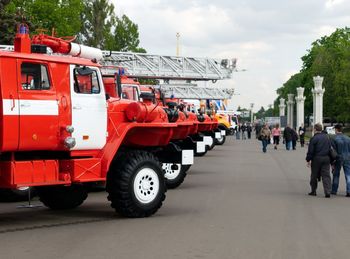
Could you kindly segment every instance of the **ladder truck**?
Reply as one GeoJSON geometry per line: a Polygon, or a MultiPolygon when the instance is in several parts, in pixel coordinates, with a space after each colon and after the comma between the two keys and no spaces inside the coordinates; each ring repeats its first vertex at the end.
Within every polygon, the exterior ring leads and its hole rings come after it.
{"type": "MultiPolygon", "coordinates": [[[[103,67],[102,71],[106,74],[113,73],[115,67],[123,67],[125,75],[131,78],[146,79],[157,79],[161,81],[158,87],[164,98],[182,100],[190,99],[203,100],[227,100],[231,98],[234,93],[234,88],[210,87],[201,87],[192,82],[203,81],[210,81],[215,82],[218,80],[230,79],[236,68],[237,59],[221,59],[169,56],[155,55],[144,53],[131,53],[112,51],[103,51],[103,67]]],[[[219,128],[222,132],[221,136],[215,139],[216,144],[222,145],[225,141],[225,135],[233,132],[231,123],[224,114],[214,115],[219,122],[219,128]]]]}
{"type": "MultiPolygon", "coordinates": [[[[167,112],[174,112],[174,99],[181,100],[189,99],[210,100],[217,100],[230,99],[233,94],[233,89],[228,88],[206,87],[199,87],[190,81],[216,81],[230,78],[236,66],[236,60],[204,58],[181,57],[169,56],[153,55],[141,53],[130,53],[110,51],[103,51],[102,72],[105,75],[113,75],[117,68],[124,76],[124,86],[130,90],[125,93],[125,98],[135,97],[135,93],[143,92],[138,84],[129,79],[153,79],[162,80],[157,90],[161,92],[161,96],[169,101],[170,107],[166,108],[167,112]],[[129,89],[133,85],[133,92],[129,89]],[[129,78],[125,80],[125,76],[129,78]]],[[[211,130],[213,126],[218,124],[217,119],[213,122],[206,114],[199,115],[202,121],[198,123],[196,130],[185,140],[173,140],[173,143],[182,148],[192,148],[197,156],[202,156],[216,144],[223,144],[225,140],[226,130],[226,124],[219,124],[221,130],[215,133],[211,130]]],[[[179,164],[163,163],[163,169],[165,173],[168,188],[175,188],[183,182],[190,165],[185,166],[179,164]]],[[[163,106],[167,103],[163,101],[163,106]]]]}
{"type": "Polygon", "coordinates": [[[127,217],[146,217],[156,213],[164,201],[166,189],[164,175],[161,164],[169,161],[161,159],[169,157],[173,159],[172,163],[189,164],[193,163],[193,153],[181,151],[173,153],[170,141],[178,124],[169,122],[165,110],[146,100],[141,102],[106,96],[106,82],[102,79],[101,66],[97,61],[103,58],[102,52],[98,49],[76,44],[71,41],[40,34],[30,38],[28,26],[21,24],[15,38],[13,51],[0,50],[0,189],[17,189],[23,187],[35,187],[39,197],[45,206],[55,210],[76,208],[82,204],[87,197],[86,185],[95,182],[106,182],[106,189],[111,206],[120,214],[127,217]],[[54,54],[47,54],[47,47],[51,48],[54,54]]]}

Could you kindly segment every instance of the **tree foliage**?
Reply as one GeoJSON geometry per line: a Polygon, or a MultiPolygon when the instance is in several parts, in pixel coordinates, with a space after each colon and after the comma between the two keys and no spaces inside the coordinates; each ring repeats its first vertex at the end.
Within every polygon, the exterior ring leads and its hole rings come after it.
{"type": "Polygon", "coordinates": [[[16,10],[17,15],[19,13],[26,17],[30,17],[27,20],[31,22],[36,28],[46,30],[50,35],[54,28],[55,35],[60,36],[71,36],[75,35],[80,31],[82,27],[82,23],[80,18],[80,14],[83,10],[83,5],[81,0],[59,0],[61,1],[53,0],[12,0],[9,8],[10,12],[16,10]]]}
{"type": "Polygon", "coordinates": [[[81,15],[81,19],[83,22],[83,26],[81,32],[81,40],[84,44],[95,47],[102,48],[109,48],[113,41],[112,26],[115,24],[114,5],[107,0],[94,0],[92,1],[84,0],[84,11],[81,15]]]}
{"type": "Polygon", "coordinates": [[[114,41],[112,46],[110,47],[112,48],[119,51],[145,52],[146,52],[143,48],[139,47],[140,39],[139,41],[139,36],[138,25],[134,23],[125,15],[124,14],[121,18],[117,17],[116,20],[116,25],[114,33],[114,41]]]}
{"type": "Polygon", "coordinates": [[[305,114],[308,115],[312,114],[313,100],[311,90],[314,86],[313,80],[313,76],[319,75],[324,77],[323,86],[325,88],[324,101],[324,116],[333,118],[341,122],[350,121],[350,115],[349,111],[350,103],[350,52],[350,28],[337,29],[337,30],[329,36],[325,36],[312,43],[312,46],[302,58],[303,64],[300,72],[292,76],[282,87],[277,90],[278,97],[274,105],[278,105],[278,99],[282,97],[287,98],[287,93],[292,93],[296,94],[296,88],[300,86],[305,87],[305,114]]]}
{"type": "Polygon", "coordinates": [[[71,36],[78,35],[78,41],[87,45],[104,49],[122,51],[147,52],[142,48],[138,46],[140,42],[139,37],[138,25],[132,22],[130,18],[125,15],[119,18],[115,16],[115,6],[108,0],[42,0],[0,0],[0,32],[2,36],[0,40],[0,44],[12,44],[16,31],[16,27],[20,22],[24,22],[30,25],[31,32],[34,33],[36,28],[46,30],[49,35],[54,28],[55,36],[71,36]]]}

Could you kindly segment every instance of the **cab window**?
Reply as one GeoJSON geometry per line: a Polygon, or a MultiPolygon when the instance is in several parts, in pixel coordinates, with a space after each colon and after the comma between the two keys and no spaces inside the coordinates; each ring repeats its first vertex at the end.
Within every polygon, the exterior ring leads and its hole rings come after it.
{"type": "Polygon", "coordinates": [[[23,89],[28,90],[49,90],[51,86],[47,68],[46,65],[42,64],[34,63],[29,63],[25,62],[21,64],[21,84],[23,89]]]}
{"type": "Polygon", "coordinates": [[[137,92],[138,88],[138,87],[134,85],[130,85],[124,84],[122,86],[122,99],[125,99],[137,101],[139,100],[138,90],[137,92]]]}
{"type": "Polygon", "coordinates": [[[75,79],[74,86],[74,91],[79,94],[99,94],[100,92],[100,87],[98,78],[97,71],[93,70],[90,69],[89,71],[81,72],[80,73],[79,69],[74,69],[74,81],[75,79]]]}

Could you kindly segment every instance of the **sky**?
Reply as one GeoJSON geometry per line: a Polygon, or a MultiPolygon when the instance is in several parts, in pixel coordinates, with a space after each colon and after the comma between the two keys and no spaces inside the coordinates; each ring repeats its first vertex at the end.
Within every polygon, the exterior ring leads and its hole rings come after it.
{"type": "Polygon", "coordinates": [[[211,0],[131,0],[125,1],[113,0],[117,15],[127,15],[134,23],[138,24],[140,36],[140,46],[146,49],[148,53],[163,55],[176,55],[176,33],[180,32],[180,56],[223,58],[237,58],[237,70],[229,80],[222,80],[214,85],[234,88],[236,94],[232,97],[231,106],[235,109],[239,106],[247,109],[254,102],[254,111],[259,110],[261,106],[268,107],[277,97],[276,90],[284,84],[291,76],[300,70],[302,63],[300,58],[310,49],[312,42],[323,36],[331,34],[335,29],[350,26],[350,0],[211,0]]]}

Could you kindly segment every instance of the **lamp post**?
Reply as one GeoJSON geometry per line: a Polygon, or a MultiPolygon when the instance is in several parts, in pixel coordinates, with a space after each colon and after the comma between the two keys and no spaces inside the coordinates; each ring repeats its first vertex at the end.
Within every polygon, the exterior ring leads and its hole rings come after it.
{"type": "Polygon", "coordinates": [[[251,124],[253,124],[253,111],[254,103],[250,103],[251,117],[251,124]]]}

